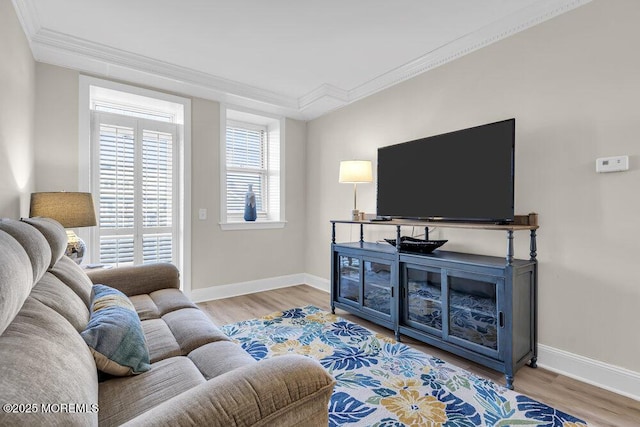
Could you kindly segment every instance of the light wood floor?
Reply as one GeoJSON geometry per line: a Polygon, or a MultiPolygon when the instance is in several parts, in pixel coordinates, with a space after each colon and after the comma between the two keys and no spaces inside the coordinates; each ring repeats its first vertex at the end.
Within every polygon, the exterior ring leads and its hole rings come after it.
{"type": "MultiPolygon", "coordinates": [[[[516,373],[514,385],[516,391],[580,418],[595,426],[640,426],[640,402],[546,370],[542,368],[533,369],[525,366],[516,373]]],[[[329,294],[306,285],[291,287],[231,298],[210,301],[198,304],[213,320],[216,324],[221,325],[254,318],[291,308],[312,305],[328,311],[330,307],[329,294]]],[[[406,337],[401,340],[408,345],[493,381],[504,384],[503,374],[406,337]]],[[[336,313],[342,317],[376,331],[394,337],[392,332],[341,310],[336,309],[336,313]]]]}

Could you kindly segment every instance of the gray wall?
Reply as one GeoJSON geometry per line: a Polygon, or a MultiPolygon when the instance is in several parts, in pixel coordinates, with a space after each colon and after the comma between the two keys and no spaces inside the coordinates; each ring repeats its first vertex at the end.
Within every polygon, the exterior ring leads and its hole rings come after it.
{"type": "MultiPolygon", "coordinates": [[[[307,222],[307,272],[329,279],[330,218],[347,218],[352,205],[352,186],[337,183],[339,160],[354,158],[375,159],[378,147],[507,118],[516,117],[516,213],[538,212],[541,225],[538,242],[540,266],[540,343],[640,372],[640,340],[636,339],[640,321],[637,314],[640,297],[636,264],[640,258],[640,199],[637,195],[640,182],[640,107],[640,57],[630,45],[640,39],[640,2],[627,0],[593,2],[342,109],[308,123],[307,222]],[[595,174],[596,157],[630,154],[631,170],[625,173],[595,174]]],[[[449,239],[446,249],[505,255],[506,240],[502,233],[439,230],[439,236],[449,239]]],[[[359,185],[359,208],[375,213],[375,184],[359,185]]],[[[516,256],[528,258],[528,235],[517,234],[516,256]]],[[[356,239],[357,230],[343,229],[340,239],[356,239]]],[[[411,192],[415,187],[410,185],[398,191],[411,192]]],[[[421,186],[427,194],[433,182],[421,186]]]]}
{"type": "Polygon", "coordinates": [[[78,105],[79,93],[79,75],[77,71],[37,62],[36,67],[36,93],[35,160],[38,170],[35,183],[37,191],[78,191],[79,167],[78,129],[79,115],[78,105]]]}
{"type": "Polygon", "coordinates": [[[220,218],[220,184],[219,153],[220,105],[216,102],[194,98],[192,118],[193,129],[192,180],[193,219],[192,226],[192,275],[194,289],[224,284],[243,282],[304,272],[304,248],[301,244],[305,229],[305,206],[304,201],[305,179],[304,173],[306,124],[298,121],[287,119],[285,124],[286,210],[287,223],[284,229],[222,231],[219,226],[220,218]],[[208,221],[197,221],[198,208],[208,208],[208,221]]]}
{"type": "Polygon", "coordinates": [[[35,64],[27,41],[13,8],[12,3],[8,0],[0,0],[0,173],[0,217],[16,218],[28,215],[29,198],[34,186],[34,130],[35,64]]]}

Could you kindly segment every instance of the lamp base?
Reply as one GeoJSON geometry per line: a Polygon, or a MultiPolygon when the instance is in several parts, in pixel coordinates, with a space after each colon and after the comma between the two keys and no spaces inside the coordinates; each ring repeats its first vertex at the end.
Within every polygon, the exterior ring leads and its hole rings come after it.
{"type": "Polygon", "coordinates": [[[66,230],[67,235],[68,239],[68,244],[65,253],[65,255],[72,259],[76,264],[80,265],[82,261],[86,251],[86,245],[84,241],[79,237],[71,230],[66,230]]]}

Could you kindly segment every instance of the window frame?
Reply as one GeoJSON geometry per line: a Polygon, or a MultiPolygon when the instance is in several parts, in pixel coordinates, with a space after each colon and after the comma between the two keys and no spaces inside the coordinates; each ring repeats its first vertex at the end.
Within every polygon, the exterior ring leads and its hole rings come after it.
{"type": "MultiPolygon", "coordinates": [[[[179,96],[90,76],[80,74],[78,96],[79,138],[78,157],[79,161],[78,174],[78,190],[90,192],[92,176],[91,141],[91,125],[90,114],[92,95],[94,88],[120,92],[129,98],[144,97],[158,101],[164,106],[171,108],[177,123],[180,124],[178,136],[178,173],[177,177],[180,181],[178,189],[179,229],[178,233],[179,257],[177,267],[181,273],[180,287],[187,296],[191,296],[191,233],[192,225],[191,214],[192,210],[191,203],[191,151],[191,128],[192,116],[190,99],[179,96]]],[[[86,241],[90,248],[97,240],[97,232],[94,226],[78,229],[78,235],[86,241]]],[[[89,255],[87,262],[95,262],[89,255]]]]}
{"type": "Polygon", "coordinates": [[[278,116],[274,116],[264,113],[236,107],[221,105],[220,112],[220,226],[223,231],[235,230],[283,228],[286,224],[285,215],[285,137],[285,118],[278,116]],[[227,212],[227,180],[226,139],[227,127],[228,123],[266,128],[265,148],[266,184],[263,189],[265,197],[263,201],[266,207],[266,212],[258,217],[256,221],[244,221],[243,214],[231,213],[227,212]],[[270,188],[277,191],[270,192],[270,188]],[[271,167],[274,163],[277,167],[271,167]]]}

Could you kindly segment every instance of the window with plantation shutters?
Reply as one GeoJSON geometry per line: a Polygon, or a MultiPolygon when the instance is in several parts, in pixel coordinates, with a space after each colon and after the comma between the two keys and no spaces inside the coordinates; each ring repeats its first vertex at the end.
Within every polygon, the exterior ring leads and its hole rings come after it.
{"type": "Polygon", "coordinates": [[[93,195],[97,205],[98,227],[98,262],[117,266],[161,262],[176,262],[176,216],[177,206],[175,169],[176,155],[177,125],[146,119],[93,111],[92,116],[94,163],[93,195]]]}
{"type": "Polygon", "coordinates": [[[266,159],[267,149],[266,139],[267,135],[266,128],[245,123],[229,122],[226,129],[226,189],[227,211],[229,215],[243,215],[244,211],[246,193],[251,185],[256,197],[256,204],[258,216],[265,217],[267,209],[268,172],[266,159]]]}
{"type": "Polygon", "coordinates": [[[284,148],[284,118],[270,116],[229,108],[221,108],[221,118],[222,128],[220,149],[220,179],[221,183],[220,202],[220,227],[224,230],[283,228],[286,223],[284,215],[284,164],[283,160],[284,148]],[[255,194],[257,215],[256,221],[244,221],[244,215],[246,194],[250,187],[255,194]]]}

